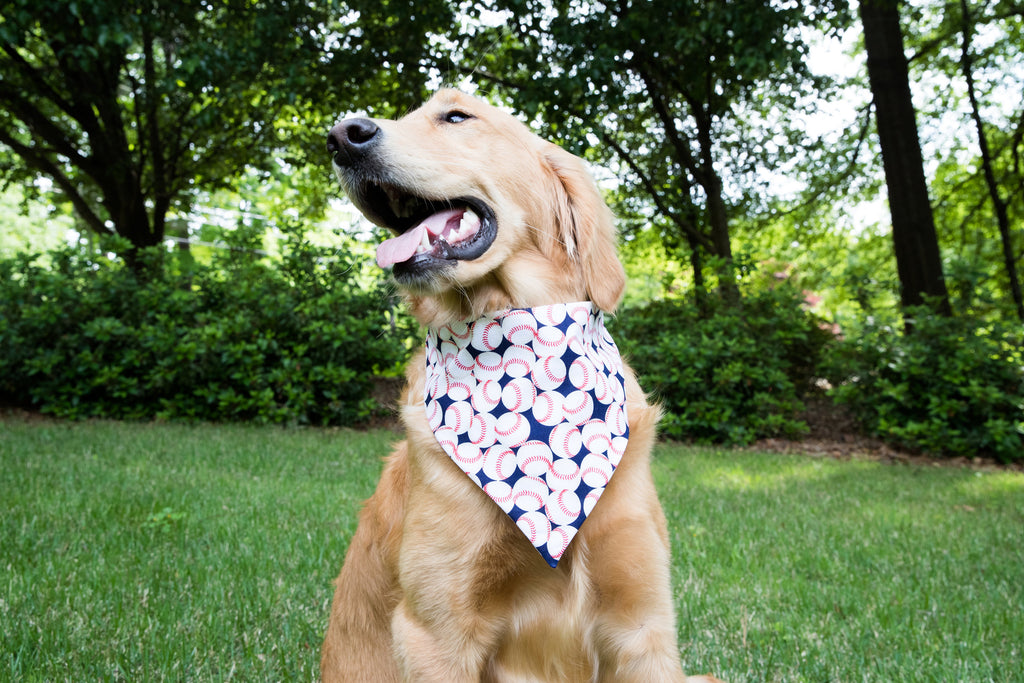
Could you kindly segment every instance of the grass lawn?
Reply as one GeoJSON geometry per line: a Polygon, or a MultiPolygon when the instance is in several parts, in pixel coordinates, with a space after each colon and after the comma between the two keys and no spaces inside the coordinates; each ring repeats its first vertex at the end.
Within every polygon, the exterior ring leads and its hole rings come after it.
{"type": "MultiPolygon", "coordinates": [[[[393,434],[235,426],[28,422],[7,418],[0,427],[0,680],[33,681],[274,681],[315,680],[332,587],[362,499],[370,494],[393,434]]],[[[827,460],[663,445],[656,454],[656,475],[673,536],[681,654],[688,671],[713,671],[727,681],[1024,681],[1024,475],[1012,473],[827,460]]]]}

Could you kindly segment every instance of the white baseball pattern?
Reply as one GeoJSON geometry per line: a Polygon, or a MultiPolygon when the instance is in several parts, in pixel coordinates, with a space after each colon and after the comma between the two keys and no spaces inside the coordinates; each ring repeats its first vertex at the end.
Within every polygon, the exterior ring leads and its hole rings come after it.
{"type": "Polygon", "coordinates": [[[530,433],[530,428],[528,420],[519,413],[512,412],[508,412],[497,418],[495,430],[499,441],[507,447],[516,448],[520,447],[528,440],[530,433]]]}
{"type": "Polygon", "coordinates": [[[503,339],[502,329],[501,324],[496,321],[491,321],[481,325],[474,325],[472,345],[477,348],[488,351],[492,351],[500,345],[503,339]]]}
{"type": "Polygon", "coordinates": [[[475,412],[471,419],[467,434],[471,443],[482,449],[487,449],[494,445],[497,439],[496,430],[496,420],[491,414],[475,412]]]}
{"type": "Polygon", "coordinates": [[[463,442],[458,444],[455,454],[453,458],[466,474],[476,474],[481,469],[483,462],[483,454],[478,446],[472,443],[463,442]]]}
{"type": "Polygon", "coordinates": [[[496,352],[488,351],[477,356],[476,361],[476,368],[474,372],[475,377],[481,382],[500,379],[504,373],[502,356],[496,352]]]}
{"type": "Polygon", "coordinates": [[[538,329],[533,347],[537,355],[541,357],[560,358],[564,353],[567,346],[567,341],[564,332],[557,327],[553,326],[546,326],[538,329]]]}
{"type": "MultiPolygon", "coordinates": [[[[494,483],[508,484],[504,481],[511,477],[517,467],[516,454],[510,449],[499,444],[491,447],[486,451],[483,464],[483,473],[494,483]]],[[[511,493],[511,487],[508,492],[511,493]]]]}
{"type": "Polygon", "coordinates": [[[568,545],[579,529],[569,525],[565,525],[551,529],[545,549],[547,553],[556,563],[562,556],[568,545]]]}
{"type": "Polygon", "coordinates": [[[575,492],[567,489],[561,489],[550,492],[545,505],[545,509],[548,519],[552,521],[552,526],[559,527],[569,525],[577,519],[582,510],[582,504],[575,492]]]}
{"type": "Polygon", "coordinates": [[[544,476],[552,469],[553,463],[552,451],[541,441],[529,441],[518,448],[516,455],[516,463],[519,470],[526,475],[539,478],[544,476]]]}
{"type": "Polygon", "coordinates": [[[539,394],[536,398],[532,407],[533,419],[543,425],[552,427],[562,422],[563,418],[563,408],[562,410],[563,399],[562,395],[552,391],[546,391],[539,394]]]}
{"type": "Polygon", "coordinates": [[[486,380],[478,383],[474,389],[471,402],[475,411],[479,413],[490,413],[497,407],[501,400],[502,392],[502,388],[500,384],[497,380],[486,380]]]}
{"type": "Polygon", "coordinates": [[[563,403],[563,408],[566,419],[570,422],[576,425],[581,425],[590,420],[594,409],[594,402],[591,394],[586,391],[580,390],[576,390],[567,395],[563,403]]]}
{"type": "Polygon", "coordinates": [[[506,514],[512,510],[514,503],[512,489],[504,480],[495,480],[489,482],[482,487],[485,492],[506,514]]]}
{"type": "Polygon", "coordinates": [[[562,386],[566,379],[567,373],[565,365],[560,357],[539,357],[537,362],[534,366],[532,373],[532,378],[533,382],[540,391],[549,391],[557,389],[562,386]]]}
{"type": "Polygon", "coordinates": [[[581,467],[571,459],[567,458],[556,458],[549,467],[546,477],[546,482],[552,491],[563,490],[575,491],[579,486],[581,478],[581,467]]]}
{"type": "Polygon", "coordinates": [[[537,388],[527,377],[521,377],[510,380],[502,389],[502,403],[509,411],[520,413],[530,410],[533,406],[536,399],[537,388]]]}
{"type": "Polygon", "coordinates": [[[549,434],[548,446],[555,455],[562,458],[573,458],[579,453],[582,446],[582,437],[577,427],[573,424],[569,422],[560,422],[554,426],[549,434]]]}
{"type": "Polygon", "coordinates": [[[509,516],[549,565],[555,567],[603,492],[625,452],[628,435],[622,360],[604,324],[603,312],[595,310],[589,301],[502,311],[496,315],[428,330],[426,344],[425,411],[440,448],[509,516]]]}

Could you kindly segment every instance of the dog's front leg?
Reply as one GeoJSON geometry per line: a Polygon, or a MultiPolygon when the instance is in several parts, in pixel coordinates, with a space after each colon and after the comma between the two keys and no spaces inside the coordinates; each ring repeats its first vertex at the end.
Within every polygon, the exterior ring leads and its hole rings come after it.
{"type": "Polygon", "coordinates": [[[411,479],[418,484],[412,488],[405,518],[399,576],[401,598],[392,618],[393,649],[403,680],[418,683],[480,683],[508,627],[507,585],[519,567],[506,550],[520,533],[504,514],[450,459],[425,450],[414,452],[422,458],[414,461],[411,479]]]}
{"type": "Polygon", "coordinates": [[[408,601],[403,601],[396,610],[392,623],[394,642],[393,647],[404,681],[420,683],[479,683],[492,648],[490,641],[494,641],[494,628],[478,621],[479,629],[467,629],[456,616],[450,614],[440,619],[426,619],[421,615],[415,614],[408,601]]]}
{"type": "Polygon", "coordinates": [[[602,560],[591,564],[592,578],[601,598],[593,635],[599,660],[599,680],[603,683],[680,683],[686,680],[679,658],[669,567],[670,559],[665,520],[646,470],[635,468],[621,472],[621,479],[612,483],[605,495],[631,495],[634,500],[647,501],[647,509],[638,506],[631,512],[624,506],[597,506],[594,516],[588,520],[592,554],[602,560]]]}
{"type": "Polygon", "coordinates": [[[349,546],[343,568],[338,578],[328,627],[322,649],[321,674],[323,683],[393,683],[400,679],[391,648],[391,616],[400,599],[397,577],[397,559],[407,480],[407,443],[402,441],[388,460],[375,493],[364,505],[357,530],[349,546]]]}
{"type": "Polygon", "coordinates": [[[599,658],[599,680],[603,683],[680,683],[687,680],[680,663],[673,615],[670,606],[671,594],[659,586],[630,584],[612,581],[604,583],[600,590],[604,597],[603,612],[596,626],[594,634],[599,658]]]}

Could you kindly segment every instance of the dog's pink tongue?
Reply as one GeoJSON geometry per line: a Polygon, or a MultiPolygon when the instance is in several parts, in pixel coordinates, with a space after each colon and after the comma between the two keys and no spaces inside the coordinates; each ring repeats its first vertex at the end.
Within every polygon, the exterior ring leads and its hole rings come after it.
{"type": "Polygon", "coordinates": [[[460,208],[442,211],[432,215],[418,225],[398,236],[387,240],[378,245],[376,258],[378,265],[382,268],[386,268],[398,263],[406,261],[415,255],[423,239],[424,233],[432,237],[442,234],[447,226],[453,221],[456,229],[465,209],[460,208]]]}
{"type": "Polygon", "coordinates": [[[410,259],[415,253],[427,228],[422,224],[396,237],[386,240],[378,245],[376,259],[379,267],[385,268],[410,259]]]}

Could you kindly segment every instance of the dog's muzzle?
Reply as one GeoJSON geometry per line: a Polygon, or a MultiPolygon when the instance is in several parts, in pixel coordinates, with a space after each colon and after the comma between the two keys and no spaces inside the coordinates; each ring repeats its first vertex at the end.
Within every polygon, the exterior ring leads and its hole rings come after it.
{"type": "Polygon", "coordinates": [[[490,248],[497,234],[497,219],[488,204],[473,197],[435,197],[425,196],[405,186],[401,180],[401,173],[383,161],[384,130],[370,118],[352,118],[336,124],[327,135],[327,147],[346,193],[364,216],[372,222],[387,229],[396,236],[378,245],[377,262],[383,268],[394,267],[394,274],[400,283],[412,285],[422,279],[428,279],[438,271],[453,267],[457,261],[478,259],[490,248]]]}

